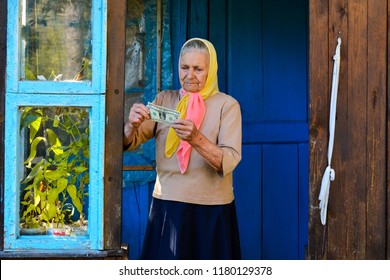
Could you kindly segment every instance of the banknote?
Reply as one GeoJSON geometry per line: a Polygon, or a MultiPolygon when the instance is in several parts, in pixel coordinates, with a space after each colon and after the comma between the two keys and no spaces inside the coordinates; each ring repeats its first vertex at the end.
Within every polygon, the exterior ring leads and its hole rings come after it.
{"type": "Polygon", "coordinates": [[[152,103],[148,102],[147,106],[150,112],[150,114],[151,120],[164,123],[171,124],[177,119],[179,118],[180,114],[179,112],[169,108],[161,106],[156,105],[152,103]]]}

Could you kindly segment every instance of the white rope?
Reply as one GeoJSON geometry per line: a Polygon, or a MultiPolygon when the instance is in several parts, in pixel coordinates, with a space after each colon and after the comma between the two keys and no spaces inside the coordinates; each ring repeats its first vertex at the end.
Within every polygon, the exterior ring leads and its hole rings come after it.
{"type": "Polygon", "coordinates": [[[333,58],[334,62],[333,73],[332,87],[331,96],[330,111],[329,130],[328,158],[328,165],[325,170],[322,180],[321,184],[321,188],[319,196],[320,203],[319,205],[321,218],[321,222],[324,226],[326,223],[327,211],[329,194],[330,190],[330,181],[333,181],[335,178],[335,173],[331,166],[331,162],[333,150],[334,142],[335,124],[336,114],[337,96],[339,80],[340,58],[340,54],[341,38],[338,36],[336,49],[335,54],[333,58]]]}

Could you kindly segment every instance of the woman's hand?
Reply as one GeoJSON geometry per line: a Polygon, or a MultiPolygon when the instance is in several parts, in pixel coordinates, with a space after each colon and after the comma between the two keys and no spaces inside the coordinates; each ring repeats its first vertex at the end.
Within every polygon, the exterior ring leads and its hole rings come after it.
{"type": "Polygon", "coordinates": [[[139,103],[136,103],[131,107],[130,112],[128,118],[128,122],[125,124],[124,129],[124,139],[123,137],[124,148],[126,149],[127,146],[132,142],[135,130],[141,125],[141,123],[148,119],[150,119],[149,109],[143,104],[139,103]]]}
{"type": "Polygon", "coordinates": [[[150,114],[149,110],[144,104],[140,103],[135,103],[131,108],[128,118],[128,121],[133,128],[138,128],[144,120],[150,119],[150,114]]]}
{"type": "Polygon", "coordinates": [[[196,127],[193,121],[189,120],[179,119],[174,122],[171,126],[175,131],[178,137],[183,140],[187,141],[209,164],[219,172],[222,173],[223,171],[222,163],[223,157],[223,151],[220,147],[213,143],[202,134],[196,127]]]}
{"type": "Polygon", "coordinates": [[[191,144],[195,141],[199,135],[200,134],[193,121],[189,120],[181,119],[177,119],[171,126],[175,131],[177,135],[180,139],[184,140],[191,144]]]}

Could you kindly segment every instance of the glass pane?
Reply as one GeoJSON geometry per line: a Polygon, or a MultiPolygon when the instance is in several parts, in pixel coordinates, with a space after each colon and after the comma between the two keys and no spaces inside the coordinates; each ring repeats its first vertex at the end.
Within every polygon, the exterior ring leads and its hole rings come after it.
{"type": "Polygon", "coordinates": [[[20,119],[21,155],[23,160],[21,164],[20,197],[20,235],[34,234],[74,236],[87,234],[88,222],[88,198],[90,145],[89,141],[90,109],[79,107],[20,107],[21,121],[20,119]]]}
{"type": "MultiPolygon", "coordinates": [[[[157,25],[157,0],[127,0],[126,23],[126,36],[125,47],[126,51],[125,64],[125,94],[124,121],[127,122],[130,109],[133,104],[137,102],[146,104],[148,101],[152,101],[156,95],[156,57],[157,25]]],[[[151,140],[132,151],[124,153],[123,166],[148,166],[153,167],[154,161],[154,140],[151,140]]],[[[148,172],[143,171],[142,176],[147,175],[150,179],[148,172]]],[[[133,179],[138,176],[132,176],[133,179]]]]}
{"type": "Polygon", "coordinates": [[[85,80],[91,80],[91,60],[92,56],[91,41],[91,16],[92,0],[20,0],[21,8],[21,42],[20,59],[21,67],[20,80],[78,81],[85,80]]]}
{"type": "Polygon", "coordinates": [[[144,86],[144,58],[145,22],[144,13],[145,5],[143,0],[128,0],[127,3],[126,35],[126,51],[125,74],[125,89],[127,92],[136,90],[137,91],[144,86]]]}

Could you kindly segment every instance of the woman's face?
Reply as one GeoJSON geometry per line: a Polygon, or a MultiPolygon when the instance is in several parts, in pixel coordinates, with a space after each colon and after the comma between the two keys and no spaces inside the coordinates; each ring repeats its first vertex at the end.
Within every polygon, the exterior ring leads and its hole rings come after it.
{"type": "Polygon", "coordinates": [[[209,56],[208,52],[204,50],[191,49],[182,54],[180,61],[179,70],[179,74],[181,86],[188,92],[200,92],[205,86],[209,70],[209,56]]]}

